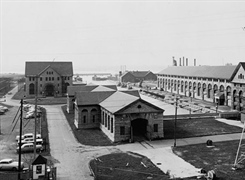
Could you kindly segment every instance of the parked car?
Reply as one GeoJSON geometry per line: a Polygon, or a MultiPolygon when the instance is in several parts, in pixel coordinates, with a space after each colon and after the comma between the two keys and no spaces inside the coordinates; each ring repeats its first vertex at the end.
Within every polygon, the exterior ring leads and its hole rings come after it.
{"type": "MultiPolygon", "coordinates": [[[[19,168],[19,164],[18,162],[13,160],[14,159],[4,159],[0,160],[0,170],[10,170],[17,171],[19,168]]],[[[22,161],[21,163],[21,169],[25,168],[24,167],[24,163],[22,161]]]]}
{"type": "MultiPolygon", "coordinates": [[[[21,147],[21,153],[29,152],[33,152],[34,150],[34,144],[32,143],[25,143],[27,144],[23,144],[21,147]]],[[[41,145],[36,145],[36,151],[39,152],[43,150],[43,146],[41,145]]],[[[17,153],[19,153],[19,147],[16,148],[17,153]]]]}
{"type": "Polygon", "coordinates": [[[6,112],[2,109],[0,109],[0,115],[6,114],[4,113],[6,112]]]}
{"type": "MultiPolygon", "coordinates": [[[[21,145],[28,143],[34,143],[34,138],[26,138],[22,140],[21,141],[21,145]]],[[[42,145],[43,143],[43,139],[39,138],[36,139],[36,144],[38,144],[42,145]]],[[[19,145],[19,141],[17,141],[17,147],[19,145]]]]}
{"type": "Polygon", "coordinates": [[[6,113],[8,110],[8,108],[4,106],[0,106],[0,109],[4,110],[6,113]]]}
{"type": "MultiPolygon", "coordinates": [[[[22,139],[30,138],[34,138],[34,134],[32,133],[27,133],[23,135],[22,134],[22,139]]],[[[39,139],[41,138],[41,134],[36,134],[36,138],[39,139]]],[[[17,142],[19,140],[19,136],[17,134],[16,139],[17,142]]]]}

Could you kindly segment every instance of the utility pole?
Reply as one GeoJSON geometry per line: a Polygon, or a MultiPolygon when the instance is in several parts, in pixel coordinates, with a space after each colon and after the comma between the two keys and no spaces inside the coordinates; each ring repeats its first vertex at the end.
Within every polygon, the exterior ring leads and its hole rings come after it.
{"type": "Polygon", "coordinates": [[[177,114],[178,102],[178,98],[176,95],[176,99],[175,110],[175,116],[174,129],[174,147],[176,147],[176,132],[177,118],[177,114]]]}
{"type": "Polygon", "coordinates": [[[35,80],[35,116],[34,131],[34,159],[36,159],[36,138],[37,126],[36,128],[37,122],[37,103],[38,89],[38,75],[36,75],[35,80]]]}
{"type": "Polygon", "coordinates": [[[23,109],[23,99],[21,99],[20,104],[21,102],[20,113],[20,126],[19,141],[19,145],[18,143],[19,147],[19,153],[18,168],[18,180],[22,179],[21,178],[20,175],[21,177],[21,148],[22,134],[22,123],[23,109]]]}

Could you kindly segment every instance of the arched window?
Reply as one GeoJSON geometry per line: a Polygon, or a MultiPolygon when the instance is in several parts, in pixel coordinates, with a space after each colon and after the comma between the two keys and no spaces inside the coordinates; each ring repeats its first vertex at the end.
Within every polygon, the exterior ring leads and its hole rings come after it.
{"type": "Polygon", "coordinates": [[[83,111],[82,109],[81,115],[82,121],[83,123],[87,123],[88,113],[88,112],[85,108],[83,111]]]}
{"type": "Polygon", "coordinates": [[[92,109],[90,115],[91,113],[91,120],[89,120],[93,123],[95,123],[97,118],[97,110],[96,109],[92,109]]]}
{"type": "Polygon", "coordinates": [[[29,86],[29,93],[30,95],[34,94],[35,90],[35,87],[33,83],[32,82],[29,86]]]}

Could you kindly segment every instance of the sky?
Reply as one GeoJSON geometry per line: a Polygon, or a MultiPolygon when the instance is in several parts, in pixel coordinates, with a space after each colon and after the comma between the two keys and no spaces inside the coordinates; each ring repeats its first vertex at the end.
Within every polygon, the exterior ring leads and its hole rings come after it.
{"type": "Polygon", "coordinates": [[[88,1],[71,1],[58,0],[52,1],[22,0],[0,0],[0,73],[25,73],[25,61],[73,61],[73,73],[100,72],[118,72],[125,69],[130,70],[149,70],[156,73],[171,65],[174,57],[179,65],[179,58],[188,58],[189,65],[193,67],[195,58],[198,65],[208,65],[217,66],[229,63],[236,65],[240,62],[245,62],[245,17],[245,1],[151,1],[111,1],[94,0],[88,1]]]}

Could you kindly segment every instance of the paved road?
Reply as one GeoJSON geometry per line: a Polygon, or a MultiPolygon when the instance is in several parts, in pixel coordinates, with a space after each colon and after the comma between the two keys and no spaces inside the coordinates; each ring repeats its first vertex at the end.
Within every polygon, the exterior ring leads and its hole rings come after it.
{"type": "Polygon", "coordinates": [[[115,150],[114,147],[96,147],[86,146],[82,145],[77,142],[69,125],[65,118],[60,106],[45,106],[47,113],[48,124],[49,130],[49,134],[51,153],[52,157],[58,162],[54,165],[57,167],[57,172],[58,180],[90,180],[94,179],[90,175],[90,171],[88,165],[89,161],[94,157],[101,156],[99,155],[107,154],[115,150]]]}

